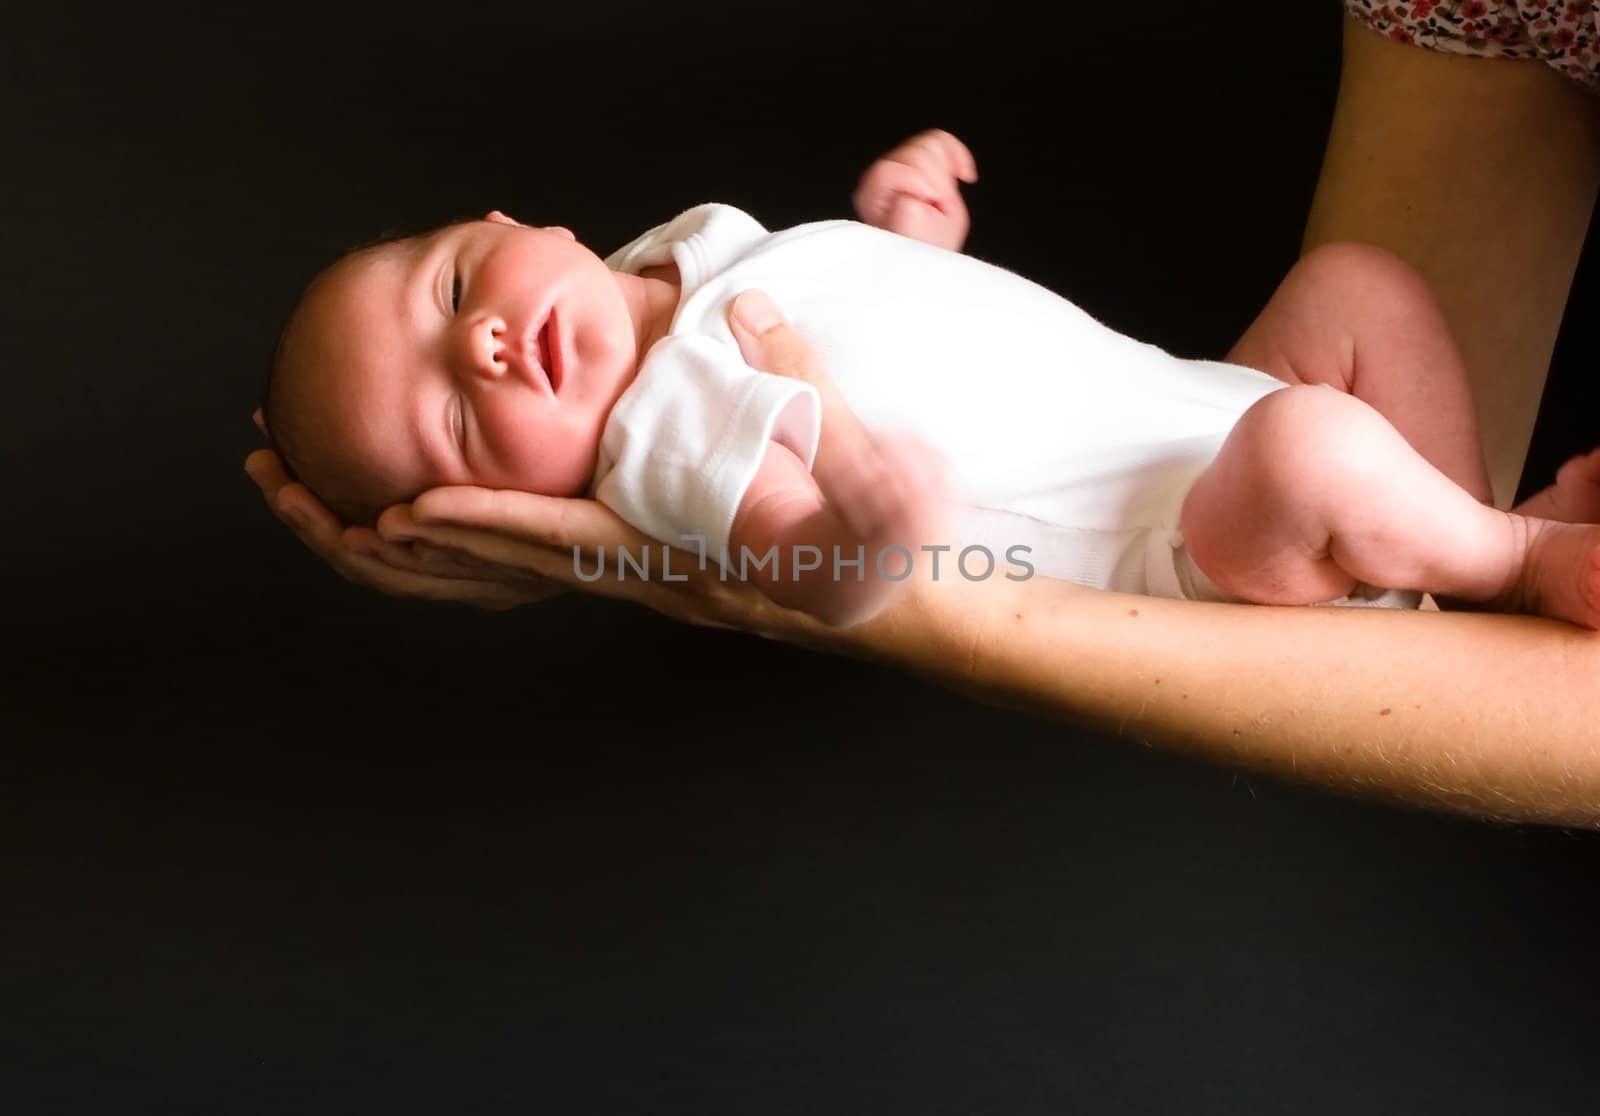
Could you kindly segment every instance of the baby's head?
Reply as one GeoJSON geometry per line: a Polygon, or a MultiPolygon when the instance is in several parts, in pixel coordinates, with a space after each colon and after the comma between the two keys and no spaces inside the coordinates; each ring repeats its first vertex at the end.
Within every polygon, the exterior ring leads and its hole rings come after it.
{"type": "Polygon", "coordinates": [[[275,352],[261,408],[275,447],[293,474],[347,521],[372,524],[383,508],[441,484],[471,484],[564,496],[582,494],[590,481],[607,415],[634,375],[639,356],[637,323],[615,273],[564,229],[525,227],[497,212],[480,221],[459,222],[423,235],[387,241],[343,256],[313,280],[290,315],[275,352]]]}

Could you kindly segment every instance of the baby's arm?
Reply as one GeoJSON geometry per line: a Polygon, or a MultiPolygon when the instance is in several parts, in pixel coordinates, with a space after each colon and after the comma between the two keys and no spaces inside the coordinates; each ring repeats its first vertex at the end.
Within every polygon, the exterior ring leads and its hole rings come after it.
{"type": "Polygon", "coordinates": [[[943,475],[941,461],[914,441],[898,436],[875,436],[871,452],[849,462],[818,462],[816,476],[792,450],[774,440],[738,508],[729,540],[730,572],[743,575],[776,603],[807,613],[832,626],[847,627],[870,618],[889,604],[906,582],[907,562],[925,559],[917,548],[936,539],[942,519],[943,475]],[[905,547],[905,553],[885,550],[895,546],[905,547]]]}
{"type": "Polygon", "coordinates": [[[961,250],[971,223],[957,183],[977,181],[975,159],[963,143],[949,132],[933,130],[917,134],[875,162],[864,174],[852,199],[861,222],[957,252],[961,250]]]}

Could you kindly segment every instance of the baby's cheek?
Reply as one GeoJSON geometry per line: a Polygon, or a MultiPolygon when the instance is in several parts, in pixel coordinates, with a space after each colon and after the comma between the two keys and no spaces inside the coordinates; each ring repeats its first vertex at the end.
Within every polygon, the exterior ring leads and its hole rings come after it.
{"type": "Polygon", "coordinates": [[[546,443],[539,455],[538,470],[543,476],[543,494],[570,498],[585,494],[592,478],[598,452],[598,438],[580,437],[555,438],[546,443]]]}
{"type": "Polygon", "coordinates": [[[593,452],[586,452],[569,438],[542,436],[538,433],[526,431],[507,435],[494,459],[473,482],[481,486],[510,489],[552,496],[571,496],[582,492],[593,469],[593,452]]]}
{"type": "Polygon", "coordinates": [[[580,405],[550,407],[546,400],[519,400],[524,406],[482,415],[481,454],[467,456],[479,475],[472,482],[484,487],[502,488],[568,498],[586,493],[593,474],[606,417],[580,405]]]}

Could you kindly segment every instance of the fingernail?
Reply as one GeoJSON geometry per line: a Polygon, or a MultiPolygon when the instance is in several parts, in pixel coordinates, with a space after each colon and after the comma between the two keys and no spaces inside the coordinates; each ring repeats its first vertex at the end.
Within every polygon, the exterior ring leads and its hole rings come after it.
{"type": "Polygon", "coordinates": [[[295,525],[303,529],[307,528],[311,525],[309,519],[303,511],[292,504],[281,509],[283,515],[295,525]]]}
{"type": "Polygon", "coordinates": [[[757,334],[765,332],[783,321],[781,313],[769,297],[759,290],[750,290],[739,295],[734,304],[734,313],[737,320],[746,330],[757,334]]]}

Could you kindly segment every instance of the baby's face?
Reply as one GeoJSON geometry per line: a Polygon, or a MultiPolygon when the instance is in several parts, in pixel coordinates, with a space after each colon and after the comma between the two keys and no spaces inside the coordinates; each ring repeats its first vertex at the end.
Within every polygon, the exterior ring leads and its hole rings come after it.
{"type": "Polygon", "coordinates": [[[635,325],[612,272],[566,230],[524,227],[495,212],[487,220],[464,223],[357,255],[335,268],[306,300],[307,331],[318,375],[315,424],[340,448],[339,455],[390,499],[401,499],[440,484],[472,484],[566,496],[580,494],[590,479],[606,417],[636,370],[638,354],[635,325]]]}

